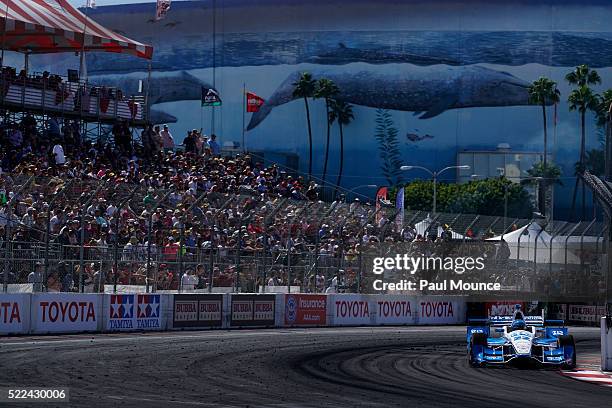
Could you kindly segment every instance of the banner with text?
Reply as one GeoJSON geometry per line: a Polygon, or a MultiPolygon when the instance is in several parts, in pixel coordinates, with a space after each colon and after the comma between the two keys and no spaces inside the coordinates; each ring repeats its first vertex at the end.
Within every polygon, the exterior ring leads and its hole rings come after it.
{"type": "Polygon", "coordinates": [[[219,294],[175,294],[174,297],[173,327],[178,328],[203,328],[222,327],[223,299],[223,295],[219,294]]]}
{"type": "Polygon", "coordinates": [[[285,297],[285,324],[291,326],[325,326],[327,323],[327,295],[295,294],[287,294],[285,297]]]}
{"type": "Polygon", "coordinates": [[[30,294],[0,294],[0,334],[13,334],[27,332],[30,326],[30,294]]]}
{"type": "Polygon", "coordinates": [[[94,331],[101,330],[98,325],[102,299],[102,295],[92,294],[50,293],[32,294],[32,318],[33,332],[45,333],[50,332],[71,332],[94,331]]]}
{"type": "Polygon", "coordinates": [[[250,295],[232,294],[230,302],[231,306],[230,327],[271,327],[275,325],[275,295],[250,295]]]}

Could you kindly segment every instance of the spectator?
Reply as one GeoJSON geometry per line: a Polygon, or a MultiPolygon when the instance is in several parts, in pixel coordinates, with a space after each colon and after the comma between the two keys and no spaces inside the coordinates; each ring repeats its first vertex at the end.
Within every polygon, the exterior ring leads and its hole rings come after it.
{"type": "Polygon", "coordinates": [[[162,140],[164,150],[167,152],[170,152],[174,150],[175,144],[173,137],[167,125],[164,125],[160,135],[162,140]]]}
{"type": "Polygon", "coordinates": [[[208,143],[210,149],[213,156],[219,156],[221,153],[221,149],[217,141],[216,142],[217,137],[215,134],[211,134],[210,140],[208,143]]]}
{"type": "Polygon", "coordinates": [[[36,262],[35,268],[33,272],[28,275],[28,283],[33,284],[33,292],[41,292],[43,289],[44,274],[43,269],[43,264],[40,262],[36,262]]]}

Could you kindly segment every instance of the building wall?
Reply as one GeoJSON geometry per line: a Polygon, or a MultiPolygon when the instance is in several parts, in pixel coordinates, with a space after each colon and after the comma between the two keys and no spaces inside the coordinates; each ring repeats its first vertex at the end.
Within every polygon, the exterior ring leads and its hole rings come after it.
{"type": "MultiPolygon", "coordinates": [[[[433,169],[455,164],[458,150],[494,150],[499,143],[509,143],[513,150],[543,151],[542,109],[527,105],[527,94],[515,88],[545,75],[557,81],[563,98],[554,121],[553,107],[548,108],[550,151],[563,168],[563,177],[572,177],[579,146],[579,116],[565,102],[570,89],[563,76],[575,66],[584,62],[597,69],[604,80],[598,91],[612,87],[612,9],[605,0],[508,1],[460,0],[425,1],[363,0],[249,0],[217,1],[213,20],[213,1],[174,2],[166,19],[153,22],[153,3],[102,7],[87,12],[99,22],[129,36],[154,45],[154,78],[170,97],[154,107],[178,118],[172,128],[179,139],[189,129],[202,127],[207,134],[213,131],[212,108],[201,109],[193,93],[185,89],[195,84],[175,80],[178,72],[186,71],[203,83],[218,88],[224,105],[214,110],[214,130],[222,141],[242,141],[243,86],[271,102],[290,99],[292,75],[309,70],[316,78],[334,78],[341,88],[341,97],[354,105],[354,121],[345,128],[345,164],[342,184],[347,187],[363,184],[389,184],[426,175],[416,172],[401,174],[384,172],[385,159],[395,154],[406,164],[422,165],[433,169]],[[398,132],[377,132],[377,121],[384,113],[378,109],[388,110],[387,124],[398,132]]],[[[303,100],[276,105],[260,123],[249,114],[243,119],[253,128],[245,133],[246,146],[256,149],[297,153],[302,171],[308,170],[308,141],[303,100]]],[[[86,60],[90,76],[108,79],[146,76],[146,62],[107,54],[90,54],[86,60]]],[[[314,174],[322,175],[326,135],[324,102],[310,101],[314,141],[314,174]]],[[[335,124],[331,136],[328,178],[334,182],[339,160],[339,134],[335,124]]],[[[568,207],[574,182],[567,178],[558,203],[560,214],[568,207]]],[[[587,120],[588,148],[599,148],[598,133],[590,114],[587,120]]],[[[71,60],[41,57],[36,60],[41,65],[74,64],[71,60]]]]}

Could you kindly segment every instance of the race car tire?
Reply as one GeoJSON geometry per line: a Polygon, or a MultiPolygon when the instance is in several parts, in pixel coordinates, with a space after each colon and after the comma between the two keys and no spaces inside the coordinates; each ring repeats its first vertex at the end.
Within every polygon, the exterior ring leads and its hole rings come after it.
{"type": "Polygon", "coordinates": [[[473,345],[486,346],[487,344],[487,335],[483,333],[474,333],[471,338],[471,342],[473,345]]]}
{"type": "Polygon", "coordinates": [[[564,335],[558,337],[559,347],[567,347],[571,348],[572,357],[571,358],[571,362],[563,365],[564,368],[572,369],[576,367],[576,356],[575,341],[572,335],[564,335]]]}
{"type": "Polygon", "coordinates": [[[483,333],[474,333],[471,338],[470,342],[470,346],[468,354],[468,362],[470,366],[475,367],[481,367],[483,364],[475,359],[474,352],[475,348],[480,349],[486,347],[487,343],[487,335],[483,333]]]}

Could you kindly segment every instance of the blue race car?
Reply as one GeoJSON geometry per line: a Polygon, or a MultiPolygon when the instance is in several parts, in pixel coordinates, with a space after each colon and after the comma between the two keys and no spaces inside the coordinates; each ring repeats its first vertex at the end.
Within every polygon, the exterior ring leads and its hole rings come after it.
{"type": "Polygon", "coordinates": [[[565,368],[574,368],[576,364],[576,352],[574,338],[570,335],[562,320],[544,320],[544,313],[540,316],[525,316],[521,310],[520,305],[516,305],[512,316],[492,316],[487,319],[479,319],[469,320],[467,330],[467,344],[469,364],[475,367],[492,364],[504,364],[509,362],[532,361],[545,365],[553,365],[565,368]]]}

